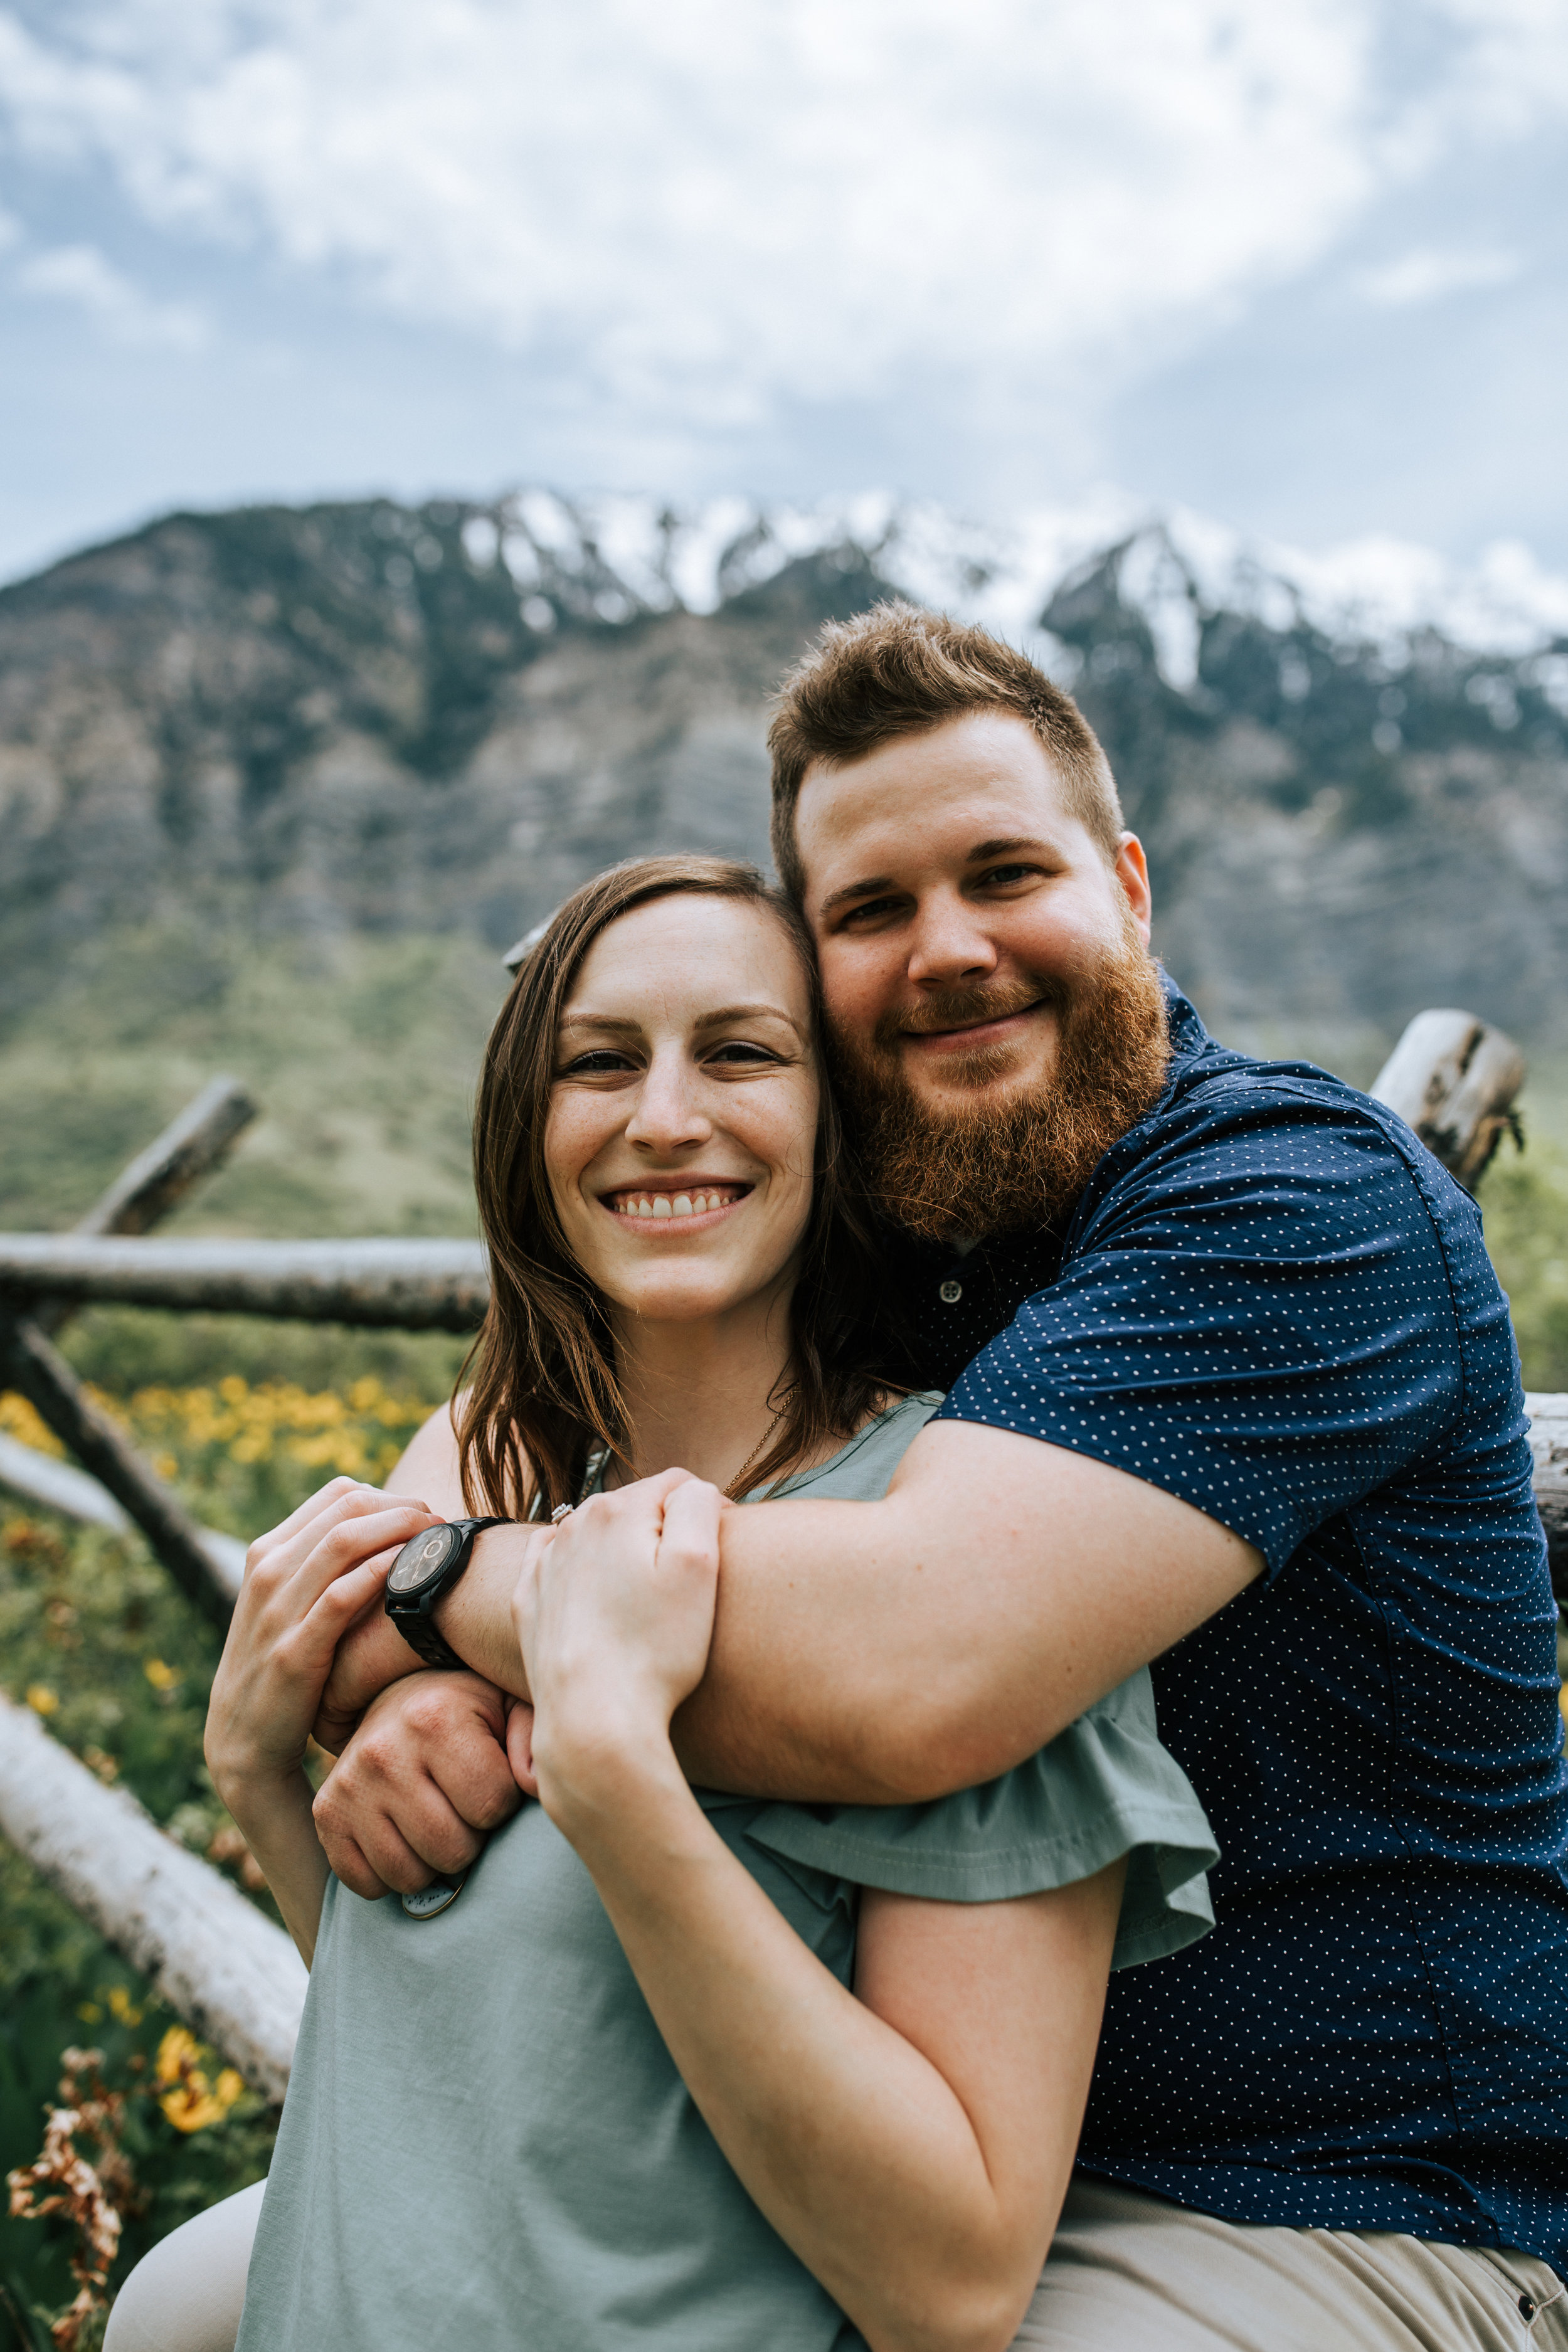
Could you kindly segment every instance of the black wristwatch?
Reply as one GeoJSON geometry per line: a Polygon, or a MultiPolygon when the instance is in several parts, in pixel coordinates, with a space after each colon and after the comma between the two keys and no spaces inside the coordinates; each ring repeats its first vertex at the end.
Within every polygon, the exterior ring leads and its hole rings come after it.
{"type": "Polygon", "coordinates": [[[466,1672],[466,1663],[450,1648],[432,1622],[432,1613],[438,1601],[453,1588],[467,1568],[477,1534],[489,1528],[510,1523],[502,1517],[463,1518],[423,1530],[402,1548],[388,1574],[384,1598],[384,1612],[426,1665],[466,1672]]]}

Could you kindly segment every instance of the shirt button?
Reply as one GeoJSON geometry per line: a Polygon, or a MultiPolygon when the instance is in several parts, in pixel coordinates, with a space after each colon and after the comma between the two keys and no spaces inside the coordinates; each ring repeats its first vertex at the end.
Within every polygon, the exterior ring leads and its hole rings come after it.
{"type": "Polygon", "coordinates": [[[1537,2314],[1537,2306],[1533,2298],[1527,2293],[1521,2293],[1518,2299],[1518,2307],[1521,2316],[1527,2324],[1532,2322],[1537,2314]]]}
{"type": "Polygon", "coordinates": [[[942,1303],[949,1304],[958,1303],[962,1296],[962,1285],[958,1280],[950,1278],[942,1283],[939,1289],[939,1297],[942,1303]]]}

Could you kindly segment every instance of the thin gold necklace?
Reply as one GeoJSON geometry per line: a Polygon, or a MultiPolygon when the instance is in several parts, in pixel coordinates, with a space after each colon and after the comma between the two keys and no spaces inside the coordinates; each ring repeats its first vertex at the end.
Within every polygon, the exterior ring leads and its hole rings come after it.
{"type": "Polygon", "coordinates": [[[728,1499],[738,1503],[742,1498],[744,1482],[752,1466],[762,1456],[784,1416],[786,1407],[781,1406],[759,1443],[732,1480],[723,1491],[728,1499]]]}

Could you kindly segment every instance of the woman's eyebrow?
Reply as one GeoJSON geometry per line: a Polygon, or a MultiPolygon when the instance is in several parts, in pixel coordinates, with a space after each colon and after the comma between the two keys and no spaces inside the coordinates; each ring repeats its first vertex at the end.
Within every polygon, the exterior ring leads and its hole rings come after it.
{"type": "Polygon", "coordinates": [[[801,1026],[789,1013],[780,1006],[764,1003],[725,1007],[700,1016],[696,1025],[701,1028],[763,1017],[777,1019],[802,1035],[801,1026]]]}
{"type": "MultiPolygon", "coordinates": [[[[725,1007],[700,1015],[694,1025],[701,1029],[735,1022],[766,1017],[783,1022],[799,1035],[805,1034],[800,1024],[782,1006],[763,1003],[725,1007]]],[[[586,1028],[628,1034],[640,1034],[645,1024],[637,1020],[586,1012],[563,1013],[559,1024],[560,1029],[586,1028]]]]}

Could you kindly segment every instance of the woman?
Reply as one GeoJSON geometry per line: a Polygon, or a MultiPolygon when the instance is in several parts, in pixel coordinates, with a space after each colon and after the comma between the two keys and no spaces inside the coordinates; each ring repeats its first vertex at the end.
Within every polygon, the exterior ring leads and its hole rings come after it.
{"type": "MultiPolygon", "coordinates": [[[[239,2352],[458,2342],[548,2352],[924,2347],[995,2352],[1018,2337],[1071,2171],[1109,1969],[1180,1948],[1208,1921],[1202,1873],[1215,1853],[1197,1800],[1156,1738],[1147,1675],[1136,1676],[1030,1763],[982,1790],[920,1807],[810,1809],[690,1790],[669,1747],[670,1716],[702,1675],[713,1618],[720,1509],[780,1494],[876,1497],[939,1399],[889,1390],[869,1251],[840,1181],[834,1108],[821,1081],[812,957],[793,914],[749,867],[699,858],[639,861],[588,884],[552,919],[491,1037],[476,1122],[476,1171],[495,1288],[470,1391],[419,1436],[394,1484],[425,1506],[334,1484],[257,1545],[214,1693],[207,1755],[313,1971],[299,2053],[250,2265],[239,2352]],[[510,1727],[519,1777],[539,1795],[498,1832],[454,1895],[361,1902],[328,1883],[300,1761],[340,1637],[379,1594],[400,1544],[448,1515],[546,1515],[513,1604],[536,1701],[510,1727]],[[651,1477],[663,1527],[651,1571],[615,1540],[620,1486],[651,1477]]],[[[255,2198],[204,2221],[207,2246],[243,2242],[255,2198]]],[[[137,2273],[108,2352],[130,2352],[150,2285],[137,2273]]],[[[178,2236],[142,2267],[180,2272],[178,2236]]],[[[232,2254],[189,2263],[211,2281],[232,2254]]]]}

